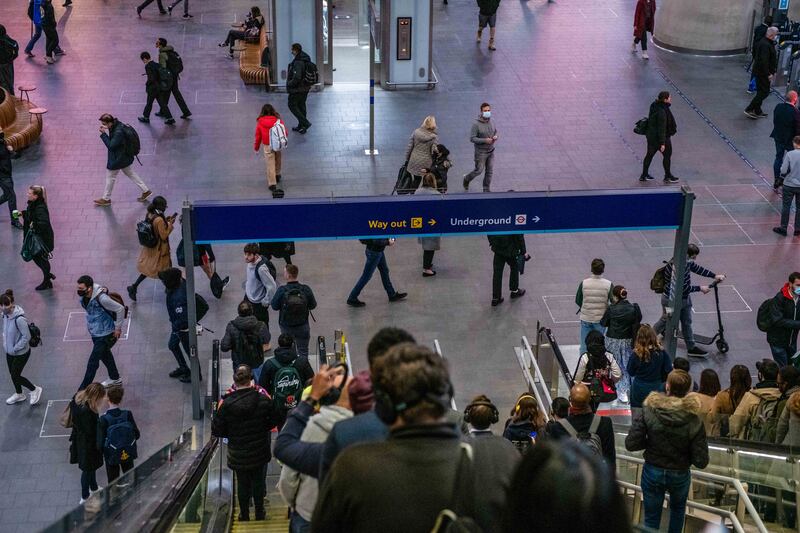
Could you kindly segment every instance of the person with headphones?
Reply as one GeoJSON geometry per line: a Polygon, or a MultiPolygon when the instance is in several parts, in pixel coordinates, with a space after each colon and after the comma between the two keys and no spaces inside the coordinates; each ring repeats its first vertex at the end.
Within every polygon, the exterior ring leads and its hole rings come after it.
{"type": "Polygon", "coordinates": [[[453,392],[446,364],[443,359],[426,347],[404,342],[393,347],[375,363],[373,370],[374,381],[375,413],[390,429],[388,440],[347,448],[339,454],[322,486],[311,523],[314,531],[360,533],[402,530],[409,533],[430,533],[442,509],[450,509],[458,515],[471,518],[486,532],[500,531],[502,511],[505,504],[506,494],[518,458],[488,452],[479,439],[462,442],[459,428],[446,418],[453,392]]]}
{"type": "Polygon", "coordinates": [[[536,441],[545,426],[545,417],[541,410],[535,397],[528,393],[523,393],[518,398],[510,413],[510,418],[506,419],[503,435],[520,453],[525,453],[536,441]]]}

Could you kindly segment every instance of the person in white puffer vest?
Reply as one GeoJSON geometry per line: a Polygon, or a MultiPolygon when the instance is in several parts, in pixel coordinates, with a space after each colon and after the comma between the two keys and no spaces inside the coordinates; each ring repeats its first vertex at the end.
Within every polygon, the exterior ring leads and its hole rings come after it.
{"type": "Polygon", "coordinates": [[[574,302],[579,306],[580,324],[580,354],[585,353],[586,349],[585,343],[586,335],[593,329],[605,335],[605,328],[601,326],[600,322],[611,300],[613,286],[612,282],[602,277],[606,265],[602,259],[596,258],[591,261],[591,277],[585,279],[579,284],[574,302]]]}

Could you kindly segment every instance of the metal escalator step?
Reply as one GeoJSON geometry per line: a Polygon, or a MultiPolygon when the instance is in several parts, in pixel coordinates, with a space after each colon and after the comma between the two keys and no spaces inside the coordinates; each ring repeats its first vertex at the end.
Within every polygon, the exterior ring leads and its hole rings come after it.
{"type": "Polygon", "coordinates": [[[177,523],[172,527],[171,533],[199,533],[202,524],[198,523],[177,523]]]}

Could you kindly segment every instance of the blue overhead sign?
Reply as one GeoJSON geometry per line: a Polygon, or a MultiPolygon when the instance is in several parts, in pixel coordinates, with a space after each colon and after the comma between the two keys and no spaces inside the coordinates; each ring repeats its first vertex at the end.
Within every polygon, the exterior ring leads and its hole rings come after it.
{"type": "Polygon", "coordinates": [[[340,239],[485,234],[605,231],[648,229],[675,229],[680,225],[683,193],[676,189],[648,190],[616,190],[553,192],[531,192],[363,197],[270,200],[257,203],[229,202],[198,202],[193,205],[192,214],[193,237],[196,243],[340,239]]]}

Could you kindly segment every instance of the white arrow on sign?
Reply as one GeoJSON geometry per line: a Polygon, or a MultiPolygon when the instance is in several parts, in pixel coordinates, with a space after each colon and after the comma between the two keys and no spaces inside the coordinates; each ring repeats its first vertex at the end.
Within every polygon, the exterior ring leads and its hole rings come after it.
{"type": "Polygon", "coordinates": [[[536,216],[531,219],[536,223],[538,223],[540,221],[540,217],[536,216]]]}

